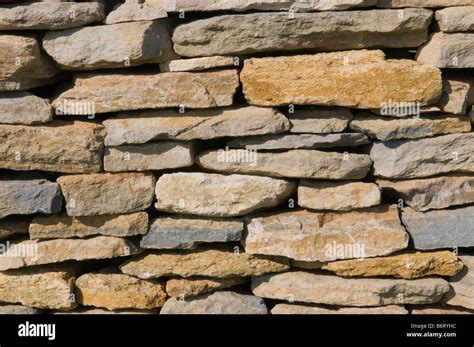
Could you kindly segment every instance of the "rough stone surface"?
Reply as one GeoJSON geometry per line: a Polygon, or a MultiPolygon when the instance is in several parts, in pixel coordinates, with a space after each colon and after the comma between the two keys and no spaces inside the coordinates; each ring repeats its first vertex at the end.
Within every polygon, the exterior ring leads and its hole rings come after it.
{"type": "Polygon", "coordinates": [[[223,137],[231,137],[268,134],[283,132],[288,130],[290,126],[286,117],[277,110],[247,106],[206,110],[191,110],[183,114],[170,110],[148,111],[137,114],[127,114],[103,121],[108,133],[104,143],[108,146],[116,146],[127,143],[132,144],[145,143],[149,141],[170,139],[177,140],[211,139],[223,137]]]}
{"type": "Polygon", "coordinates": [[[153,191],[155,184],[155,178],[152,174],[138,173],[121,173],[119,174],[102,174],[61,176],[58,181],[66,201],[66,207],[68,215],[73,216],[86,216],[116,214],[141,211],[146,209],[151,206],[153,199],[153,191]]]}
{"type": "Polygon", "coordinates": [[[427,116],[401,119],[397,118],[379,117],[368,114],[357,115],[350,125],[351,130],[361,132],[372,138],[375,138],[381,141],[387,141],[403,139],[413,139],[429,137],[446,134],[471,132],[471,126],[469,118],[465,116],[459,116],[440,114],[436,114],[427,116]]]}
{"type": "Polygon", "coordinates": [[[316,134],[292,134],[270,135],[233,140],[227,144],[235,148],[245,148],[251,150],[274,150],[297,149],[314,149],[340,147],[360,146],[370,143],[368,139],[364,134],[352,133],[342,133],[338,134],[326,134],[322,135],[316,134]]]}
{"type": "Polygon", "coordinates": [[[112,24],[125,22],[153,20],[168,17],[167,13],[162,7],[160,3],[155,3],[147,1],[135,0],[127,0],[123,3],[118,5],[110,12],[105,20],[105,24],[112,24]]]}
{"type": "Polygon", "coordinates": [[[436,11],[435,17],[438,25],[442,32],[459,32],[474,31],[474,6],[461,6],[459,7],[451,7],[443,9],[436,11]]]}
{"type": "Polygon", "coordinates": [[[149,231],[142,239],[140,245],[143,248],[158,249],[185,249],[194,248],[201,243],[226,242],[239,241],[244,227],[243,222],[236,220],[195,218],[180,216],[178,217],[159,217],[151,222],[149,231]]]}
{"type": "Polygon", "coordinates": [[[405,208],[402,213],[402,221],[413,240],[415,249],[426,250],[443,248],[466,247],[474,247],[474,235],[472,228],[474,221],[474,206],[449,210],[436,210],[425,212],[417,212],[410,208],[405,208]]]}
{"type": "Polygon", "coordinates": [[[256,210],[277,206],[288,198],[293,192],[295,187],[293,182],[266,177],[239,175],[225,175],[201,173],[175,173],[162,175],[156,184],[156,196],[157,200],[155,207],[161,211],[173,213],[180,213],[212,217],[220,217],[241,216],[256,210]]]}
{"type": "Polygon", "coordinates": [[[61,270],[32,268],[32,269],[17,270],[0,273],[0,301],[8,303],[19,303],[28,307],[46,309],[72,310],[76,305],[73,299],[74,279],[69,271],[61,270]]]}
{"type": "Polygon", "coordinates": [[[10,91],[23,90],[38,87],[42,85],[50,83],[57,70],[50,59],[46,54],[42,52],[39,43],[35,38],[23,36],[11,35],[0,35],[0,91],[10,91]]]}
{"type": "Polygon", "coordinates": [[[277,315],[290,314],[292,315],[309,314],[313,315],[318,314],[375,314],[379,315],[382,314],[408,314],[409,312],[402,306],[392,305],[377,307],[358,308],[356,307],[340,307],[328,308],[319,306],[315,306],[292,304],[277,304],[271,311],[272,314],[277,315]]]}
{"type": "Polygon", "coordinates": [[[253,217],[249,217],[247,225],[248,232],[243,242],[244,247],[247,253],[283,256],[302,261],[333,261],[339,259],[345,259],[386,255],[406,248],[408,244],[408,235],[400,224],[397,210],[395,206],[381,206],[365,210],[340,213],[329,213],[302,211],[280,213],[253,217]]]}
{"type": "Polygon", "coordinates": [[[142,21],[138,22],[123,23],[110,25],[94,26],[47,33],[43,40],[43,45],[46,51],[59,65],[63,70],[88,70],[104,68],[122,68],[149,63],[158,63],[167,61],[176,57],[173,51],[169,30],[167,26],[157,21],[142,21]]]}
{"type": "Polygon", "coordinates": [[[237,248],[234,249],[225,247],[213,248],[201,249],[190,251],[171,251],[145,254],[132,259],[124,264],[120,266],[121,271],[130,275],[145,279],[167,276],[178,276],[186,278],[196,276],[202,276],[218,278],[241,277],[259,275],[266,273],[285,271],[289,269],[288,260],[283,258],[255,256],[247,253],[243,253],[237,248]]]}
{"type": "Polygon", "coordinates": [[[354,209],[369,207],[381,204],[381,196],[380,191],[377,185],[373,183],[354,182],[344,183],[321,182],[305,180],[307,181],[301,181],[298,187],[298,205],[305,208],[320,210],[339,210],[346,211],[354,209]]]}
{"type": "Polygon", "coordinates": [[[52,109],[47,101],[32,94],[27,92],[9,92],[0,94],[0,123],[5,124],[20,124],[29,125],[50,122],[53,118],[52,109]]]}
{"type": "Polygon", "coordinates": [[[245,97],[250,104],[261,106],[278,106],[291,104],[308,105],[343,106],[354,108],[379,108],[389,101],[396,102],[418,102],[422,105],[428,105],[437,102],[442,92],[442,83],[440,71],[436,68],[409,60],[386,60],[383,52],[378,50],[370,51],[363,50],[357,51],[326,53],[285,57],[255,58],[246,60],[241,75],[245,97]]]}
{"type": "Polygon", "coordinates": [[[393,8],[416,7],[435,8],[453,6],[466,6],[472,4],[471,0],[378,0],[376,6],[383,8],[393,8]]]}
{"type": "Polygon", "coordinates": [[[249,315],[260,314],[267,314],[268,312],[267,308],[263,299],[250,295],[245,295],[233,292],[223,291],[197,297],[190,300],[180,301],[175,298],[168,299],[159,314],[245,314],[249,315]]]}
{"type": "Polygon", "coordinates": [[[155,143],[143,144],[138,146],[134,145],[126,145],[118,147],[109,147],[105,148],[104,159],[104,170],[110,172],[139,171],[173,169],[191,166],[194,164],[194,148],[192,143],[178,142],[159,142],[155,143]]]}
{"type": "Polygon", "coordinates": [[[412,280],[396,279],[346,279],[335,276],[302,272],[288,272],[280,274],[252,277],[252,290],[255,295],[261,297],[291,301],[333,305],[365,307],[405,304],[426,304],[440,301],[443,295],[449,291],[449,283],[441,278],[432,278],[412,280]]]}
{"type": "Polygon", "coordinates": [[[39,216],[35,217],[29,226],[29,234],[31,239],[49,239],[62,238],[85,237],[97,235],[120,237],[126,237],[146,234],[148,230],[148,215],[145,211],[131,214],[119,215],[89,216],[79,217],[71,217],[64,214],[53,216],[39,216]]]}
{"type": "Polygon", "coordinates": [[[470,176],[444,176],[440,177],[399,181],[377,180],[376,183],[385,191],[392,196],[403,199],[403,202],[417,211],[424,211],[432,209],[441,209],[452,206],[474,203],[474,177],[470,176]]]}
{"type": "Polygon", "coordinates": [[[398,179],[419,178],[450,173],[474,173],[474,134],[469,133],[467,134],[453,134],[432,138],[413,140],[404,140],[375,143],[372,148],[370,156],[374,163],[374,172],[375,176],[398,179]]]}
{"type": "Polygon", "coordinates": [[[51,214],[60,212],[62,204],[61,192],[57,184],[44,179],[26,176],[18,176],[12,180],[6,177],[0,177],[0,219],[10,215],[26,215],[38,213],[51,214]]]}
{"type": "Polygon", "coordinates": [[[0,306],[0,314],[4,315],[17,314],[23,315],[40,314],[41,312],[40,310],[20,305],[9,305],[3,304],[1,305],[0,306]]]}
{"type": "Polygon", "coordinates": [[[336,133],[343,132],[348,126],[353,117],[350,110],[341,108],[317,108],[313,109],[300,109],[296,111],[288,116],[291,126],[290,132],[295,133],[313,133],[317,134],[336,133]]]}
{"type": "Polygon", "coordinates": [[[10,237],[23,234],[27,234],[30,223],[29,219],[19,218],[14,219],[6,219],[0,220],[0,240],[12,238],[10,237]]]}
{"type": "Polygon", "coordinates": [[[253,174],[280,177],[287,177],[321,179],[330,179],[334,180],[343,179],[360,179],[365,177],[370,170],[372,163],[368,155],[360,154],[347,154],[332,152],[325,152],[313,150],[292,150],[278,153],[264,152],[254,152],[251,158],[248,150],[236,150],[218,151],[209,151],[201,153],[196,159],[197,164],[204,168],[224,172],[253,174]],[[247,157],[256,160],[246,160],[247,157]]]}
{"type": "Polygon", "coordinates": [[[411,314],[429,314],[433,315],[460,314],[474,314],[474,310],[469,310],[458,307],[447,306],[443,305],[420,305],[412,307],[411,314]]]}
{"type": "Polygon", "coordinates": [[[132,110],[177,107],[183,106],[191,108],[209,108],[232,105],[234,95],[239,85],[239,77],[236,70],[224,70],[222,71],[194,73],[186,72],[164,73],[151,73],[147,72],[139,73],[122,72],[105,74],[82,74],[75,77],[72,88],[59,95],[53,102],[53,107],[61,109],[65,103],[89,102],[94,104],[96,113],[102,113],[132,110]]]}
{"type": "Polygon", "coordinates": [[[87,173],[100,172],[102,168],[103,144],[105,133],[103,126],[98,124],[76,121],[68,122],[56,121],[43,126],[8,125],[0,124],[0,168],[16,170],[39,170],[70,173],[87,173]]]}
{"type": "Polygon", "coordinates": [[[209,69],[227,67],[232,67],[236,65],[239,61],[233,57],[219,56],[215,56],[211,57],[205,57],[189,59],[184,59],[174,60],[160,64],[160,70],[163,72],[173,72],[196,71],[207,70],[209,69]]]}
{"type": "Polygon", "coordinates": [[[104,4],[100,1],[91,1],[89,2],[30,2],[23,4],[3,4],[0,8],[0,30],[56,30],[77,27],[100,21],[105,17],[104,10],[104,4]]]}
{"type": "Polygon", "coordinates": [[[430,37],[429,41],[419,48],[417,54],[416,59],[418,62],[435,66],[439,68],[474,68],[474,33],[433,33],[430,37]]]}
{"type": "Polygon", "coordinates": [[[376,4],[376,0],[326,0],[310,1],[278,0],[210,0],[174,0],[172,1],[166,1],[161,4],[164,9],[168,12],[178,12],[183,11],[196,12],[219,11],[247,11],[251,10],[270,11],[286,11],[291,10],[296,12],[317,11],[342,10],[361,7],[369,7],[376,4]]]}
{"type": "Polygon", "coordinates": [[[434,275],[443,276],[452,276],[459,272],[463,266],[462,262],[451,251],[439,251],[424,253],[407,253],[378,258],[369,258],[353,260],[343,260],[329,263],[322,266],[323,270],[331,271],[339,276],[346,277],[361,277],[392,276],[397,278],[412,279],[434,275]]]}
{"type": "Polygon", "coordinates": [[[151,309],[164,306],[166,298],[166,293],[163,284],[149,280],[144,280],[123,274],[103,273],[90,273],[81,276],[76,280],[77,296],[78,303],[86,306],[103,307],[111,310],[122,309],[151,309]]]}
{"type": "Polygon", "coordinates": [[[112,258],[127,256],[137,253],[138,250],[134,244],[124,239],[104,236],[93,237],[95,238],[81,239],[58,239],[42,241],[34,240],[28,240],[13,244],[8,249],[0,259],[0,271],[19,268],[28,266],[58,263],[70,260],[108,259],[112,258]]]}
{"type": "Polygon", "coordinates": [[[437,105],[438,108],[444,112],[456,114],[466,114],[467,108],[470,105],[474,103],[474,101],[470,99],[474,93],[474,77],[445,74],[443,77],[443,93],[437,105]]]}
{"type": "Polygon", "coordinates": [[[178,55],[191,57],[213,55],[224,55],[247,54],[258,52],[281,51],[291,51],[304,49],[333,50],[355,49],[375,47],[389,47],[393,48],[408,47],[416,47],[426,41],[427,35],[427,30],[433,15],[432,11],[421,9],[408,9],[403,11],[404,16],[399,16],[398,11],[394,10],[381,10],[313,13],[299,13],[289,16],[288,12],[278,13],[261,13],[217,16],[195,21],[177,27],[173,35],[174,49],[178,55]]]}
{"type": "Polygon", "coordinates": [[[469,309],[474,310],[474,256],[465,255],[460,257],[462,261],[465,265],[462,271],[452,277],[449,281],[451,287],[450,292],[442,299],[449,305],[460,306],[469,309]]]}
{"type": "Polygon", "coordinates": [[[249,281],[249,279],[244,277],[237,277],[233,278],[223,278],[219,279],[213,278],[172,278],[166,282],[166,291],[169,296],[183,299],[203,294],[214,291],[231,287],[245,283],[249,281]]]}

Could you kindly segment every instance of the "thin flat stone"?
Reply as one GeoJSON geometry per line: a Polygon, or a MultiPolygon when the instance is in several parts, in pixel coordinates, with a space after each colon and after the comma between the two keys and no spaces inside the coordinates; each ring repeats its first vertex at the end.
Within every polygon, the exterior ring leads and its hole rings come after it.
{"type": "Polygon", "coordinates": [[[311,133],[318,134],[339,133],[345,131],[353,117],[350,110],[342,108],[315,108],[313,109],[299,109],[294,112],[287,115],[291,125],[290,133],[311,133]]]}
{"type": "Polygon", "coordinates": [[[212,57],[206,57],[187,59],[181,59],[160,63],[160,70],[163,72],[174,72],[195,71],[199,71],[217,68],[228,67],[232,67],[238,65],[239,60],[233,57],[225,56],[214,56],[212,57]]]}
{"type": "Polygon", "coordinates": [[[50,122],[53,118],[53,114],[52,109],[48,101],[28,92],[8,92],[4,93],[0,93],[0,123],[5,124],[19,124],[30,125],[50,122]]]}
{"type": "Polygon", "coordinates": [[[249,282],[251,280],[245,277],[223,278],[221,279],[197,277],[195,278],[175,278],[169,279],[166,283],[166,291],[168,296],[178,298],[180,300],[215,291],[220,289],[224,289],[249,282]]]}
{"type": "Polygon", "coordinates": [[[408,314],[409,312],[403,306],[393,305],[374,307],[361,308],[357,307],[343,307],[337,306],[328,308],[320,306],[314,305],[286,304],[278,304],[271,310],[271,314],[276,315],[295,315],[308,314],[312,315],[319,314],[347,314],[351,315],[366,314],[374,314],[378,315],[389,314],[408,314]]]}

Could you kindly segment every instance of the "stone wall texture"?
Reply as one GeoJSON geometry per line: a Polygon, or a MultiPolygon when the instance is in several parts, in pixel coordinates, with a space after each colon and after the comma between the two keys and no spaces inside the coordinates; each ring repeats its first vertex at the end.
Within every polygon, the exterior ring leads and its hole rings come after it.
{"type": "Polygon", "coordinates": [[[365,314],[474,313],[474,0],[59,0],[27,1],[1,0],[0,5],[0,313],[301,314],[365,314]]]}

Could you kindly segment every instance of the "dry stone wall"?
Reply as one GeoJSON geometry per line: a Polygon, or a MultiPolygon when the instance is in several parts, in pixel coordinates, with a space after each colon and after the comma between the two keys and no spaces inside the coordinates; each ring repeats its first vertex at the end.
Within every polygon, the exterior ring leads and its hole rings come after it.
{"type": "Polygon", "coordinates": [[[0,313],[150,313],[173,314],[375,314],[474,313],[474,110],[474,0],[227,0],[25,1],[1,0],[0,9],[0,313]]]}

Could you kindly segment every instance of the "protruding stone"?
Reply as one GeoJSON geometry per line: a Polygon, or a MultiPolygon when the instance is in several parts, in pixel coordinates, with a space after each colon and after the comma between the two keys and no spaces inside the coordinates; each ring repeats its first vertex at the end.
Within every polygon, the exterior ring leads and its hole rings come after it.
{"type": "Polygon", "coordinates": [[[462,6],[456,7],[452,6],[454,7],[450,7],[436,11],[435,17],[438,25],[442,32],[461,32],[474,31],[474,6],[462,6]]]}
{"type": "Polygon", "coordinates": [[[56,71],[51,59],[44,53],[41,50],[39,43],[35,38],[23,36],[11,35],[0,35],[0,91],[11,91],[24,90],[34,88],[51,83],[56,71]]]}
{"type": "Polygon", "coordinates": [[[68,122],[56,121],[46,125],[36,126],[14,125],[0,125],[0,136],[2,140],[0,144],[0,168],[16,170],[39,170],[69,173],[87,173],[100,172],[102,168],[103,144],[105,133],[103,126],[98,124],[76,121],[68,122]]]}
{"type": "Polygon", "coordinates": [[[239,241],[244,227],[243,222],[237,220],[196,218],[181,216],[175,217],[159,217],[152,221],[149,232],[142,238],[140,245],[142,248],[159,249],[187,249],[194,248],[201,243],[226,242],[239,241]]]}
{"type": "Polygon", "coordinates": [[[189,140],[200,139],[205,140],[223,137],[234,137],[277,133],[287,131],[290,127],[289,122],[285,116],[276,110],[272,109],[247,106],[217,109],[197,110],[190,110],[183,114],[170,110],[146,111],[136,114],[126,114],[104,121],[107,132],[105,142],[106,146],[116,146],[124,144],[137,144],[155,140],[189,140]]]}
{"type": "Polygon", "coordinates": [[[194,164],[194,147],[192,143],[178,142],[165,142],[150,143],[139,145],[126,145],[118,147],[106,147],[104,155],[104,170],[110,172],[139,171],[158,170],[173,169],[191,166],[194,164]]]}
{"type": "Polygon", "coordinates": [[[179,213],[213,217],[225,217],[245,215],[253,211],[265,208],[274,207],[286,200],[293,192],[295,187],[293,182],[267,177],[240,175],[225,175],[201,173],[176,173],[161,175],[156,186],[156,193],[157,201],[155,206],[158,210],[173,213],[179,213]]]}
{"type": "Polygon", "coordinates": [[[97,235],[120,237],[127,237],[147,234],[148,228],[148,215],[145,211],[131,214],[119,215],[89,216],[79,217],[71,217],[64,214],[56,216],[39,216],[35,217],[29,226],[29,234],[31,239],[49,239],[62,238],[87,237],[97,235]]]}
{"type": "Polygon", "coordinates": [[[104,10],[104,3],[100,1],[79,2],[69,1],[59,1],[55,2],[49,1],[33,1],[33,2],[10,4],[2,4],[0,7],[0,30],[57,30],[83,26],[91,23],[100,21],[105,17],[104,10]]]}
{"type": "Polygon", "coordinates": [[[120,173],[118,174],[102,174],[84,175],[62,176],[57,180],[60,185],[66,201],[66,207],[68,215],[73,216],[88,216],[114,214],[118,214],[141,211],[146,209],[151,206],[153,199],[153,193],[156,180],[152,174],[140,173],[120,173]]]}
{"type": "Polygon", "coordinates": [[[402,227],[396,206],[380,206],[365,210],[340,213],[329,213],[302,211],[288,212],[252,217],[250,217],[247,226],[248,231],[243,243],[246,253],[284,256],[296,260],[307,261],[333,261],[339,259],[345,259],[371,257],[387,255],[406,248],[408,244],[408,235],[402,227]]]}
{"type": "Polygon", "coordinates": [[[267,275],[252,278],[252,291],[257,296],[272,299],[321,304],[346,306],[367,307],[410,304],[425,304],[438,302],[449,289],[448,281],[438,278],[432,278],[411,280],[397,279],[346,279],[336,276],[304,272],[287,272],[287,273],[267,275]]]}
{"type": "Polygon", "coordinates": [[[169,296],[182,299],[216,291],[216,290],[228,288],[248,282],[250,278],[240,277],[235,277],[233,278],[223,278],[219,279],[213,278],[172,278],[166,282],[166,291],[169,296]]]}
{"type": "Polygon", "coordinates": [[[421,106],[436,103],[442,94],[442,83],[440,71],[436,68],[409,60],[386,60],[383,52],[379,50],[370,51],[360,50],[352,51],[282,57],[254,58],[246,60],[241,75],[244,93],[249,104],[263,106],[279,106],[291,104],[304,105],[342,106],[354,108],[380,108],[390,100],[394,103],[401,102],[407,103],[414,102],[419,102],[421,106]]]}
{"type": "Polygon", "coordinates": [[[120,266],[121,271],[130,275],[145,279],[167,276],[178,276],[186,278],[197,276],[203,276],[217,278],[242,277],[257,275],[268,273],[285,271],[289,269],[288,260],[283,258],[255,256],[250,254],[244,253],[237,247],[233,249],[229,247],[222,247],[220,248],[214,248],[200,249],[189,251],[169,251],[157,253],[150,253],[133,258],[120,266]]]}
{"type": "Polygon", "coordinates": [[[52,108],[47,101],[32,94],[27,92],[9,92],[0,94],[0,123],[7,124],[20,124],[29,125],[50,122],[53,118],[52,108]]]}
{"type": "Polygon", "coordinates": [[[431,65],[440,68],[474,68],[474,33],[443,33],[439,32],[431,35],[427,43],[419,48],[416,56],[416,60],[421,63],[431,65]],[[458,48],[462,46],[462,50],[458,48]]]}
{"type": "Polygon", "coordinates": [[[389,195],[402,200],[407,205],[418,211],[424,211],[432,209],[441,209],[458,205],[474,203],[474,177],[470,176],[443,176],[433,178],[406,180],[408,181],[399,181],[377,180],[376,183],[389,195]]]}
{"type": "Polygon", "coordinates": [[[380,191],[377,185],[372,183],[355,182],[343,183],[322,182],[306,180],[299,183],[298,190],[298,205],[305,208],[320,210],[338,210],[345,211],[379,205],[381,202],[381,196],[380,191]]]}
{"type": "Polygon", "coordinates": [[[245,295],[233,292],[221,291],[196,297],[191,300],[180,301],[175,298],[168,299],[159,314],[244,314],[248,315],[261,314],[267,314],[268,312],[267,308],[263,299],[250,295],[245,295]]]}
{"type": "Polygon", "coordinates": [[[71,310],[76,306],[73,294],[74,282],[73,274],[69,271],[44,268],[33,268],[31,269],[16,270],[0,273],[0,301],[7,303],[19,303],[28,307],[46,309],[71,310]]]}
{"type": "Polygon", "coordinates": [[[374,176],[398,179],[420,178],[449,173],[474,173],[474,134],[468,133],[466,134],[453,134],[437,137],[424,139],[381,142],[377,142],[373,145],[370,156],[374,163],[374,176]]]}
{"type": "Polygon", "coordinates": [[[269,152],[259,152],[240,149],[227,150],[209,151],[201,153],[196,159],[197,164],[204,168],[222,172],[252,174],[279,177],[310,178],[315,179],[330,179],[334,180],[347,179],[360,179],[365,177],[371,169],[372,163],[368,155],[360,154],[329,152],[325,152],[313,150],[292,150],[284,152],[275,153],[269,152]]]}
{"type": "Polygon", "coordinates": [[[474,247],[474,235],[472,228],[474,221],[474,205],[469,207],[447,210],[436,210],[425,212],[417,212],[410,208],[404,208],[402,214],[402,220],[414,243],[414,248],[420,250],[427,250],[444,248],[467,247],[474,247]]]}
{"type": "Polygon", "coordinates": [[[312,13],[256,13],[237,15],[223,15],[195,21],[178,26],[175,30],[173,35],[174,49],[178,55],[190,57],[216,55],[228,55],[249,54],[258,52],[291,51],[308,49],[329,51],[381,47],[399,48],[404,47],[417,47],[426,41],[429,26],[433,13],[424,9],[408,9],[403,11],[402,17],[397,10],[380,10],[312,13]]]}
{"type": "Polygon", "coordinates": [[[107,259],[132,255],[138,252],[137,248],[134,244],[127,240],[119,238],[102,236],[85,239],[58,239],[42,241],[34,240],[28,240],[17,243],[11,244],[7,251],[3,253],[0,259],[0,271],[12,269],[16,269],[29,266],[58,263],[71,260],[82,261],[80,260],[103,259],[107,259]]]}
{"type": "Polygon", "coordinates": [[[225,70],[221,71],[194,73],[186,72],[164,73],[139,73],[123,72],[104,74],[81,74],[74,77],[73,87],[59,95],[53,102],[53,107],[60,110],[67,108],[68,104],[93,103],[96,113],[103,113],[132,110],[178,107],[195,108],[212,108],[232,105],[234,95],[239,85],[239,77],[236,70],[225,70]]]}
{"type": "Polygon", "coordinates": [[[328,308],[320,306],[314,305],[288,304],[277,304],[271,311],[272,314],[277,315],[289,314],[294,315],[309,314],[313,315],[318,314],[348,314],[352,315],[367,314],[374,314],[378,315],[382,314],[408,314],[409,312],[402,306],[396,305],[392,305],[377,307],[357,308],[359,307],[339,307],[339,306],[328,308]]]}
{"type": "Polygon", "coordinates": [[[451,287],[450,292],[442,299],[449,305],[460,306],[469,309],[474,310],[474,256],[466,255],[460,257],[465,266],[464,266],[463,270],[451,278],[449,281],[451,287]]]}
{"type": "Polygon", "coordinates": [[[440,251],[424,253],[404,253],[387,257],[371,258],[352,260],[344,260],[323,264],[322,269],[331,271],[342,277],[361,277],[392,276],[397,278],[412,279],[434,275],[441,276],[452,276],[459,272],[463,266],[462,262],[451,251],[440,251]]]}
{"type": "Polygon", "coordinates": [[[232,140],[227,144],[231,147],[238,148],[245,148],[249,150],[277,150],[300,149],[316,149],[325,148],[344,147],[359,146],[371,143],[364,134],[352,133],[341,133],[339,134],[326,134],[322,135],[316,134],[289,134],[269,135],[232,140]]]}
{"type": "Polygon", "coordinates": [[[297,110],[293,113],[288,115],[291,126],[290,132],[295,133],[313,133],[317,134],[340,133],[346,129],[353,118],[352,114],[349,109],[339,108],[312,108],[308,109],[301,109],[297,110]]]}
{"type": "Polygon", "coordinates": [[[151,309],[161,307],[164,305],[166,298],[166,293],[164,289],[164,284],[150,280],[144,280],[123,274],[105,273],[90,273],[80,276],[76,281],[77,292],[76,290],[78,303],[87,306],[102,307],[110,310],[125,309],[151,309]]]}
{"type": "Polygon", "coordinates": [[[49,32],[44,36],[43,45],[46,51],[59,65],[63,70],[89,70],[105,68],[122,68],[150,63],[158,63],[167,61],[176,57],[173,50],[168,26],[158,21],[141,21],[135,22],[86,27],[53,32],[49,32]]]}
{"type": "Polygon", "coordinates": [[[361,132],[372,138],[375,138],[381,141],[387,141],[403,139],[413,139],[431,137],[438,135],[471,132],[471,126],[469,118],[465,116],[459,116],[440,114],[435,114],[427,116],[411,118],[397,118],[379,117],[368,114],[357,115],[350,125],[351,130],[361,132]]]}
{"type": "Polygon", "coordinates": [[[0,219],[10,215],[28,215],[37,213],[52,214],[60,212],[62,204],[62,197],[58,184],[51,182],[47,180],[34,177],[24,176],[26,177],[19,176],[13,179],[6,177],[0,177],[0,219]]]}
{"type": "Polygon", "coordinates": [[[236,58],[228,56],[214,56],[212,57],[205,57],[189,59],[182,59],[174,60],[160,64],[160,70],[163,72],[174,72],[197,71],[206,70],[216,68],[239,66],[240,63],[239,58],[236,58]]]}

